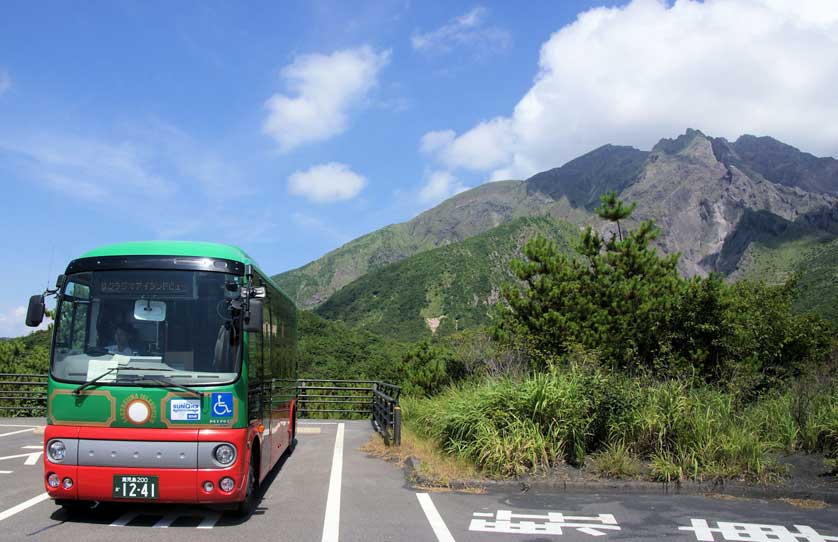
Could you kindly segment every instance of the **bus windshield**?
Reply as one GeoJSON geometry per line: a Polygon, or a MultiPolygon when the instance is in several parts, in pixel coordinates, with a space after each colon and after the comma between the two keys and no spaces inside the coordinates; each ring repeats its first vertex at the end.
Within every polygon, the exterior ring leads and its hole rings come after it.
{"type": "Polygon", "coordinates": [[[77,273],[67,276],[57,309],[51,369],[52,376],[63,381],[83,383],[96,379],[98,383],[156,385],[165,386],[166,381],[182,385],[204,385],[228,383],[236,379],[240,368],[241,335],[231,309],[231,302],[240,296],[241,277],[225,273],[182,270],[115,270],[77,273]]]}

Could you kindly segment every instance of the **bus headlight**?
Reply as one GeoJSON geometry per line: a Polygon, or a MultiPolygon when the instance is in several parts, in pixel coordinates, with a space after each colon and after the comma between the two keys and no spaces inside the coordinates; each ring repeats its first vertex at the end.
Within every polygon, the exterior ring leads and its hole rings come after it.
{"type": "Polygon", "coordinates": [[[60,440],[53,440],[48,444],[47,451],[50,459],[55,462],[60,462],[64,460],[66,453],[66,447],[64,443],[60,440]]]}
{"type": "Polygon", "coordinates": [[[215,448],[214,452],[214,456],[217,462],[223,465],[229,465],[234,461],[236,456],[236,452],[234,447],[228,444],[221,444],[215,448]]]}

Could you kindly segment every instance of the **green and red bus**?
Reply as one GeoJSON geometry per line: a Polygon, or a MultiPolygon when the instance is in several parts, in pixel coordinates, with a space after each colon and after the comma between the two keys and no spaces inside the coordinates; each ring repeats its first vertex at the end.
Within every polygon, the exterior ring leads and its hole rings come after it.
{"type": "Polygon", "coordinates": [[[26,324],[36,326],[44,319],[44,294],[57,296],[50,360],[44,452],[44,483],[49,496],[70,509],[95,501],[220,504],[246,515],[253,509],[255,491],[283,454],[293,448],[296,423],[297,307],[242,249],[221,244],[186,242],[134,242],[106,246],[89,252],[70,262],[54,289],[31,298],[26,324]]]}

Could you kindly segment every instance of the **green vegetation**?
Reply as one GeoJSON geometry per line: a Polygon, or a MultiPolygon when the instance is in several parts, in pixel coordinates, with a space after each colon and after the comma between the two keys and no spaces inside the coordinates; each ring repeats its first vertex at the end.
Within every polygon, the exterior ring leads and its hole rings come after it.
{"type": "Polygon", "coordinates": [[[534,370],[543,370],[577,346],[597,353],[610,369],[661,378],[697,377],[706,382],[734,382],[741,394],[760,392],[803,372],[804,368],[825,358],[831,346],[832,330],[828,324],[816,316],[791,314],[796,285],[792,282],[777,287],[745,281],[729,285],[719,276],[684,278],[677,271],[678,254],[661,257],[650,244],[659,234],[652,221],[644,221],[633,231],[623,233],[619,221],[630,216],[633,206],[624,206],[613,193],[602,196],[603,205],[597,210],[601,217],[615,223],[618,231],[607,239],[588,226],[576,247],[580,257],[570,257],[552,242],[538,236],[525,245],[526,260],[511,263],[517,277],[523,285],[509,285],[502,290],[508,305],[501,308],[495,331],[497,338],[507,342],[522,342],[532,347],[534,370]]]}
{"type": "Polygon", "coordinates": [[[523,380],[493,379],[459,385],[431,398],[403,400],[403,410],[412,430],[438,444],[443,451],[474,464],[491,477],[545,472],[566,462],[577,465],[588,464],[605,476],[636,476],[641,472],[640,461],[647,463],[650,477],[663,481],[687,479],[700,480],[746,476],[751,479],[765,481],[784,472],[771,458],[770,453],[797,450],[838,455],[838,387],[833,383],[809,391],[806,408],[800,412],[798,390],[777,391],[753,402],[738,402],[734,393],[704,385],[693,387],[681,381],[646,381],[594,367],[576,365],[533,375],[523,380]]]}
{"type": "MultiPolygon", "coordinates": [[[[660,481],[744,478],[763,482],[782,476],[785,471],[773,456],[777,453],[799,451],[823,453],[829,462],[838,456],[838,381],[834,377],[836,358],[831,356],[833,329],[818,316],[794,314],[791,309],[797,287],[793,280],[777,286],[745,280],[731,285],[718,276],[684,279],[677,271],[677,255],[660,257],[650,245],[659,232],[650,220],[627,232],[618,223],[628,217],[634,207],[623,205],[613,193],[605,195],[597,212],[616,226],[610,238],[588,227],[575,245],[579,256],[569,255],[547,239],[536,237],[523,247],[527,260],[511,263],[519,283],[506,286],[493,331],[499,350],[522,352],[530,371],[523,376],[491,376],[490,363],[463,363],[469,377],[437,394],[425,388],[426,397],[404,399],[405,418],[416,433],[438,445],[444,452],[470,462],[490,477],[545,473],[564,464],[587,465],[602,476],[645,476],[660,481]]],[[[484,348],[477,359],[497,359],[484,348]]],[[[455,382],[460,374],[448,372],[449,381],[455,382]]],[[[445,348],[454,348],[458,341],[448,340],[445,348]]],[[[472,337],[466,344],[480,344],[472,337]]]]}
{"type": "Polygon", "coordinates": [[[37,331],[25,336],[11,339],[0,339],[0,373],[39,374],[47,373],[49,362],[49,352],[51,336],[51,330],[37,331]]]}
{"type": "Polygon", "coordinates": [[[410,346],[387,339],[364,330],[360,330],[350,327],[342,322],[332,322],[324,319],[310,311],[300,311],[298,323],[300,363],[298,369],[300,378],[318,379],[322,378],[383,380],[393,382],[402,381],[403,370],[399,362],[408,352],[410,346]]]}
{"type": "Polygon", "coordinates": [[[797,278],[798,287],[793,305],[795,312],[818,314],[838,326],[838,288],[836,288],[836,273],[838,269],[838,239],[820,232],[810,232],[805,235],[785,235],[769,241],[763,241],[752,243],[743,256],[739,274],[747,280],[763,280],[769,283],[781,283],[793,276],[797,278]]]}
{"type": "Polygon", "coordinates": [[[516,257],[527,240],[536,234],[553,240],[561,250],[571,252],[571,241],[577,234],[577,229],[569,223],[554,221],[546,217],[520,218],[464,241],[424,252],[367,274],[341,289],[315,311],[329,320],[341,320],[353,326],[403,341],[418,341],[435,336],[443,336],[489,323],[493,307],[499,299],[498,285],[513,279],[509,269],[509,261],[516,257]]]}

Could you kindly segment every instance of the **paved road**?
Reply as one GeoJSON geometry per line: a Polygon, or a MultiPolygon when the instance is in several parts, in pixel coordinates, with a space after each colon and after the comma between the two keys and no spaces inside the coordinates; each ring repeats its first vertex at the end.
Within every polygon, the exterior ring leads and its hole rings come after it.
{"type": "Polygon", "coordinates": [[[427,493],[406,488],[399,468],[365,456],[359,449],[372,434],[368,422],[301,423],[297,449],[281,463],[266,486],[256,513],[243,522],[205,508],[179,506],[110,505],[72,518],[42,495],[40,444],[42,437],[33,429],[41,420],[0,420],[0,540],[58,541],[171,540],[326,541],[462,541],[499,542],[526,540],[648,540],[662,538],[679,541],[710,540],[769,540],[787,542],[838,540],[838,509],[803,510],[778,501],[724,500],[693,496],[549,494],[532,490],[524,494],[500,491],[483,494],[427,493]]]}

